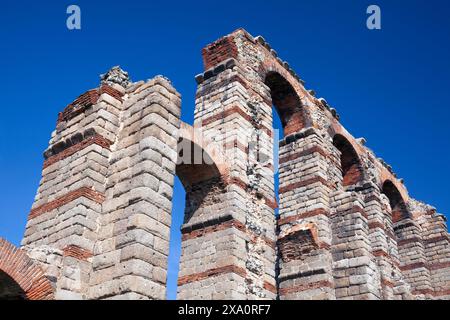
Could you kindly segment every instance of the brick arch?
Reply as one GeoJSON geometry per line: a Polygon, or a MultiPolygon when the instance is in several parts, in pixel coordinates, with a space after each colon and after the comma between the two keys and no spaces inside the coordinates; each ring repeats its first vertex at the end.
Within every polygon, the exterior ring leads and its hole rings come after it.
{"type": "Polygon", "coordinates": [[[299,96],[294,88],[287,79],[282,76],[278,71],[266,71],[264,79],[264,83],[269,87],[273,106],[274,106],[281,120],[283,127],[285,136],[286,136],[299,131],[309,125],[309,121],[307,119],[299,96]]]}
{"type": "Polygon", "coordinates": [[[240,28],[203,48],[202,53],[205,72],[196,78],[199,84],[226,70],[242,67],[251,67],[252,72],[239,73],[224,82],[237,81],[253,95],[263,99],[264,103],[270,106],[273,99],[277,100],[275,104],[281,120],[285,122],[284,129],[286,136],[297,132],[306,127],[317,126],[311,114],[316,107],[316,99],[311,91],[305,89],[304,82],[291,68],[287,62],[282,60],[264,39],[260,36],[254,37],[244,29],[240,28]],[[275,95],[284,91],[285,88],[289,88],[289,95],[295,102],[274,98],[272,93],[263,89],[265,84],[273,91],[276,82],[281,90],[275,90],[275,95]],[[246,76],[252,74],[251,79],[246,76]],[[302,109],[298,108],[301,104],[302,109]]]}
{"type": "Polygon", "coordinates": [[[0,271],[0,300],[25,300],[26,296],[24,292],[14,279],[13,279],[6,273],[1,270],[0,271]]]}
{"type": "Polygon", "coordinates": [[[48,300],[53,299],[53,288],[51,282],[46,277],[41,267],[31,260],[24,251],[16,247],[4,239],[0,237],[0,271],[6,274],[11,281],[13,280],[21,290],[24,299],[31,300],[48,300]]]}
{"type": "Polygon", "coordinates": [[[195,128],[185,123],[181,123],[178,150],[179,159],[176,168],[176,172],[185,188],[197,183],[215,178],[220,179],[225,179],[228,175],[228,166],[222,148],[203,135],[201,129],[195,128]],[[182,163],[182,159],[189,158],[190,163],[182,163]],[[183,152],[189,152],[188,158],[183,152]],[[195,156],[200,156],[200,158],[195,158],[195,156]],[[201,163],[197,162],[201,159],[201,163]]]}
{"type": "Polygon", "coordinates": [[[382,185],[382,193],[388,197],[390,204],[392,212],[392,220],[394,223],[400,221],[404,219],[411,218],[411,215],[407,207],[406,202],[401,193],[397,187],[392,180],[385,180],[382,185]]]}
{"type": "Polygon", "coordinates": [[[383,185],[388,181],[394,185],[396,190],[399,192],[404,202],[406,203],[408,202],[410,198],[408,192],[408,191],[403,183],[398,180],[386,167],[381,164],[380,163],[380,168],[378,168],[379,183],[378,186],[382,192],[383,189],[383,185]]]}
{"type": "Polygon", "coordinates": [[[332,119],[330,125],[328,129],[328,132],[332,140],[336,135],[340,135],[342,136],[350,143],[352,147],[358,155],[359,158],[363,153],[364,155],[366,151],[364,147],[360,145],[350,133],[335,119],[332,119]]]}
{"type": "MultiPolygon", "coordinates": [[[[392,182],[401,195],[406,204],[409,200],[409,195],[407,190],[404,184],[397,179],[395,175],[384,166],[379,160],[375,160],[376,168],[376,175],[377,185],[381,191],[382,190],[384,182],[388,180],[392,182]]],[[[358,155],[359,158],[368,156],[367,148],[359,143],[336,119],[333,119],[328,129],[328,132],[332,140],[337,134],[343,136],[351,145],[358,155]]],[[[364,172],[365,178],[366,176],[366,172],[364,172]]]]}
{"type": "Polygon", "coordinates": [[[333,145],[340,151],[341,155],[340,154],[341,167],[343,178],[343,186],[347,186],[356,184],[364,180],[364,173],[362,168],[361,161],[357,152],[351,143],[344,136],[340,134],[336,134],[333,138],[333,145]]]}
{"type": "Polygon", "coordinates": [[[303,83],[301,83],[297,75],[295,75],[288,65],[284,63],[263,45],[260,41],[255,41],[255,45],[259,48],[259,50],[266,53],[260,62],[258,72],[260,79],[265,85],[269,87],[272,103],[275,107],[279,115],[282,122],[285,136],[295,133],[307,127],[313,126],[313,121],[310,115],[310,106],[304,103],[307,101],[311,102],[315,99],[304,87],[303,83]]]}

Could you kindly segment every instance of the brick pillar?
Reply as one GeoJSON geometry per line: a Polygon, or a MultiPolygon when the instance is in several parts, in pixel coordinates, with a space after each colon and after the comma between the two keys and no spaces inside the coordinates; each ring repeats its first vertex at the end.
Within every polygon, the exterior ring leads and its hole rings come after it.
{"type": "Polygon", "coordinates": [[[86,299],[91,273],[91,264],[94,245],[97,239],[98,220],[101,215],[103,202],[105,198],[105,183],[111,146],[116,137],[119,125],[118,118],[122,103],[122,98],[125,90],[123,86],[117,83],[102,82],[101,87],[87,92],[78,98],[59,114],[57,127],[52,136],[49,147],[44,154],[45,158],[41,181],[31,210],[22,244],[27,250],[37,252],[41,246],[44,252],[60,250],[63,256],[59,271],[53,268],[51,279],[56,283],[55,299],[86,299]]]}
{"type": "Polygon", "coordinates": [[[105,199],[102,208],[102,214],[98,241],[95,246],[93,262],[94,273],[91,279],[89,297],[93,299],[165,299],[172,202],[172,194],[177,157],[176,153],[180,122],[180,96],[165,78],[157,77],[145,83],[140,82],[130,87],[120,117],[122,124],[117,140],[112,147],[113,152],[109,159],[109,168],[107,172],[105,199]]]}

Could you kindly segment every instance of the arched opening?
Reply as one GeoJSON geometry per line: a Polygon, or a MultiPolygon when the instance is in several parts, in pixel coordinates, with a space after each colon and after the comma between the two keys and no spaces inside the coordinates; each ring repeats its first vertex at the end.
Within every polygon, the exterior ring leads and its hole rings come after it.
{"type": "Polygon", "coordinates": [[[200,209],[206,202],[210,202],[210,194],[214,194],[217,188],[221,188],[221,182],[222,174],[218,166],[220,164],[215,162],[209,154],[203,147],[189,139],[181,137],[178,143],[178,156],[179,160],[176,169],[176,173],[172,201],[173,205],[172,212],[172,220],[170,236],[167,281],[167,300],[177,300],[178,276],[182,262],[182,243],[183,237],[181,228],[185,224],[195,215],[203,214],[200,209]]]}
{"type": "Polygon", "coordinates": [[[0,299],[39,300],[46,300],[53,299],[53,293],[54,289],[51,282],[47,278],[39,265],[29,258],[26,252],[16,247],[4,239],[0,238],[0,299]]]}
{"type": "Polygon", "coordinates": [[[405,202],[401,194],[397,188],[392,181],[388,180],[383,183],[382,192],[388,197],[392,212],[392,220],[394,223],[410,217],[410,215],[405,202]]]}
{"type": "MultiPolygon", "coordinates": [[[[288,81],[277,72],[268,72],[265,79],[265,84],[269,87],[272,105],[272,124],[274,133],[272,142],[273,146],[274,179],[273,183],[274,189],[274,197],[279,205],[273,210],[277,220],[281,213],[286,209],[284,203],[281,203],[280,194],[280,181],[283,182],[283,179],[286,179],[287,171],[285,165],[282,169],[280,174],[280,141],[286,137],[294,134],[300,131],[309,125],[306,120],[303,108],[298,94],[288,81]]],[[[276,278],[278,278],[280,273],[280,261],[278,256],[275,263],[275,270],[276,278]]],[[[284,148],[282,152],[286,151],[284,148]]]]}
{"type": "Polygon", "coordinates": [[[272,103],[279,115],[285,136],[295,133],[306,127],[306,123],[302,106],[300,99],[295,90],[288,81],[277,72],[268,72],[265,79],[265,83],[270,89],[272,103]]]}
{"type": "Polygon", "coordinates": [[[168,268],[167,273],[167,289],[166,296],[167,300],[176,300],[177,294],[177,284],[181,252],[181,239],[182,241],[181,227],[183,223],[186,198],[186,192],[178,176],[175,176],[172,203],[173,204],[169,246],[168,268]]]}
{"type": "Polygon", "coordinates": [[[215,162],[204,148],[196,143],[187,139],[180,139],[178,146],[178,154],[180,161],[176,168],[176,173],[185,189],[191,189],[196,185],[210,179],[220,177],[220,171],[215,162]]]}
{"type": "Polygon", "coordinates": [[[6,273],[1,270],[0,271],[0,300],[26,300],[26,294],[17,282],[6,273]]]}
{"type": "Polygon", "coordinates": [[[343,186],[348,186],[356,184],[363,179],[363,175],[360,160],[357,153],[351,144],[346,138],[341,135],[336,134],[333,139],[333,145],[341,152],[340,159],[343,181],[343,186]]]}
{"type": "MultiPolygon", "coordinates": [[[[272,107],[273,123],[274,134],[273,145],[273,152],[274,174],[274,186],[275,198],[278,204],[280,203],[279,192],[279,177],[280,179],[279,172],[279,143],[284,137],[283,125],[280,116],[276,110],[275,106],[272,107]]],[[[275,215],[279,217],[279,206],[275,210],[275,215]]]]}
{"type": "MultiPolygon", "coordinates": [[[[275,71],[271,71],[266,74],[264,82],[269,88],[272,106],[272,122],[274,135],[273,136],[274,192],[277,203],[280,203],[279,194],[279,178],[279,142],[286,137],[300,131],[307,126],[301,102],[297,93],[290,83],[285,78],[275,71]]],[[[275,210],[275,215],[279,216],[279,209],[278,206],[275,210]]]]}

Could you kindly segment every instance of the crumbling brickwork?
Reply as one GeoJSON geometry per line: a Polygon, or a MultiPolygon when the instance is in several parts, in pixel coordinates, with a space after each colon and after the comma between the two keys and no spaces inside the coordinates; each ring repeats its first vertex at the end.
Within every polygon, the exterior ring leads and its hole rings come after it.
{"type": "Polygon", "coordinates": [[[180,121],[181,97],[168,79],[158,76],[148,81],[132,82],[125,71],[116,66],[101,77],[100,86],[83,94],[61,112],[44,157],[42,178],[29,216],[21,250],[0,239],[0,298],[49,299],[165,299],[174,178],[179,177],[186,191],[186,204],[182,235],[182,247],[178,285],[178,299],[450,299],[450,246],[445,217],[433,208],[410,197],[403,182],[386,163],[365,146],[365,139],[356,139],[340,124],[337,112],[311,90],[305,90],[305,83],[277,54],[262,37],[255,37],[240,29],[203,48],[204,72],[196,76],[197,88],[193,127],[180,121]],[[279,202],[275,190],[274,142],[279,144],[279,202]],[[285,138],[276,142],[272,112],[279,113],[285,138]]]}

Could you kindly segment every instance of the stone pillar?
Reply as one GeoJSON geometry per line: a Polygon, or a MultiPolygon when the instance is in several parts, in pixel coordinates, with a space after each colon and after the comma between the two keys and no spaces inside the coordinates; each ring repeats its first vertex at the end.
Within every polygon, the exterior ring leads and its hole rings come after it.
{"type": "Polygon", "coordinates": [[[254,94],[251,90],[244,62],[239,56],[236,35],[230,35],[219,40],[204,50],[205,73],[196,77],[199,84],[197,92],[194,127],[201,128],[203,135],[222,147],[229,166],[228,175],[219,181],[212,181],[209,186],[197,186],[207,192],[202,196],[205,200],[195,212],[188,214],[182,229],[183,234],[182,253],[180,266],[178,299],[275,299],[277,295],[275,276],[275,221],[274,210],[276,206],[273,188],[273,168],[272,147],[273,129],[267,125],[272,121],[270,106],[264,105],[260,99],[254,99],[254,94]]]}
{"type": "Polygon", "coordinates": [[[367,183],[362,191],[364,195],[365,209],[368,218],[369,236],[372,254],[380,273],[381,287],[381,299],[386,300],[396,299],[400,300],[412,298],[409,287],[406,283],[404,278],[400,270],[400,266],[398,254],[397,240],[394,231],[389,202],[388,198],[380,192],[379,188],[374,183],[367,183]]]}
{"type": "Polygon", "coordinates": [[[334,263],[333,266],[333,274],[335,279],[336,297],[338,299],[372,300],[381,298],[380,285],[380,275],[372,258],[369,234],[368,217],[364,209],[364,203],[362,195],[356,192],[348,191],[338,191],[334,194],[331,206],[334,210],[331,216],[331,220],[333,232],[333,243],[332,250],[334,263]]]}
{"type": "Polygon", "coordinates": [[[94,272],[90,282],[91,288],[89,297],[93,299],[165,299],[171,216],[173,187],[177,155],[176,151],[180,124],[180,96],[164,77],[157,77],[145,83],[140,82],[130,87],[120,117],[122,125],[109,160],[109,168],[107,172],[106,188],[98,240],[95,246],[93,262],[94,272]]]}
{"type": "Polygon", "coordinates": [[[394,223],[394,228],[397,239],[397,243],[399,252],[400,268],[404,277],[411,287],[412,293],[420,298],[431,298],[432,296],[433,290],[430,279],[431,275],[427,265],[427,259],[425,254],[420,225],[411,218],[405,218],[394,223]]]}
{"type": "Polygon", "coordinates": [[[280,228],[279,246],[281,255],[279,280],[280,284],[279,294],[281,299],[301,300],[306,299],[335,299],[334,284],[332,269],[332,256],[330,250],[332,242],[332,233],[329,216],[330,212],[330,196],[331,188],[327,178],[327,171],[329,159],[325,141],[316,130],[310,128],[288,137],[281,143],[280,152],[280,218],[278,223],[280,228]]]}
{"type": "Polygon", "coordinates": [[[436,213],[435,209],[429,206],[425,208],[423,204],[421,204],[417,205],[417,201],[414,201],[418,207],[422,210],[418,211],[414,215],[421,228],[425,254],[428,269],[430,273],[430,281],[433,288],[433,292],[432,294],[435,299],[441,299],[446,300],[450,299],[450,239],[448,234],[445,216],[436,213]]]}

